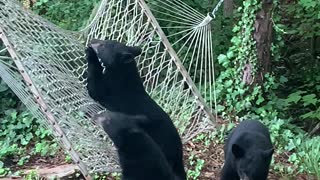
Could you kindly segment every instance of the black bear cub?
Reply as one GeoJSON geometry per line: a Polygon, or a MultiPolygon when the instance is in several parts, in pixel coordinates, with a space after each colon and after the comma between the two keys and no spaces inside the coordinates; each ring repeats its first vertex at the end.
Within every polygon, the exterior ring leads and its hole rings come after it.
{"type": "Polygon", "coordinates": [[[221,176],[221,180],[266,180],[268,175],[272,155],[274,151],[272,143],[270,138],[270,134],[267,128],[260,122],[256,120],[248,120],[240,123],[236,128],[232,130],[231,134],[229,135],[224,148],[225,157],[225,161],[221,176]]]}
{"type": "Polygon", "coordinates": [[[90,96],[110,111],[120,112],[129,115],[143,115],[147,117],[147,121],[141,122],[138,123],[139,128],[143,129],[155,142],[160,147],[175,175],[181,180],[186,180],[186,175],[183,163],[183,158],[182,143],[178,132],[169,116],[164,111],[148,94],[145,90],[138,71],[137,65],[135,61],[135,57],[139,56],[142,52],[141,48],[130,46],[111,40],[92,40],[86,50],[88,64],[87,87],[90,96]]]}
{"type": "Polygon", "coordinates": [[[105,113],[98,114],[93,117],[93,120],[104,129],[116,146],[119,157],[120,165],[122,169],[122,180],[174,180],[174,175],[161,150],[155,142],[151,138],[148,134],[145,133],[142,129],[138,127],[136,123],[141,122],[147,121],[147,117],[140,115],[131,116],[120,113],[114,112],[103,112],[105,113]]]}

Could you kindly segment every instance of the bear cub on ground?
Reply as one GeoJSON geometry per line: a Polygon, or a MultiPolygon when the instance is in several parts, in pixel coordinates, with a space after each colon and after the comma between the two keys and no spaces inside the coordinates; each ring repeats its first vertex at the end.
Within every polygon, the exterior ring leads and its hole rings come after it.
{"type": "Polygon", "coordinates": [[[266,180],[268,175],[272,155],[274,151],[270,136],[269,130],[259,121],[255,120],[247,120],[241,122],[230,134],[227,139],[224,149],[225,157],[225,162],[222,171],[221,176],[221,180],[266,180]]]}
{"type": "Polygon", "coordinates": [[[122,180],[174,180],[174,175],[161,150],[155,142],[151,138],[148,134],[145,133],[142,129],[138,127],[136,123],[139,122],[147,121],[146,117],[141,115],[129,116],[121,113],[111,112],[106,112],[95,115],[92,119],[99,125],[100,125],[109,136],[116,146],[119,157],[120,165],[122,169],[122,180]]]}
{"type": "Polygon", "coordinates": [[[89,94],[94,100],[98,102],[107,109],[111,111],[120,112],[129,115],[143,115],[147,117],[147,121],[139,122],[138,126],[144,130],[155,142],[161,149],[174,173],[181,180],[186,180],[186,175],[183,163],[183,158],[182,143],[178,132],[169,116],[165,112],[148,94],[145,90],[138,71],[137,65],[135,61],[135,57],[139,56],[142,52],[141,48],[137,47],[127,46],[116,41],[106,40],[92,40],[89,45],[86,51],[88,64],[88,68],[87,87],[89,94]]]}

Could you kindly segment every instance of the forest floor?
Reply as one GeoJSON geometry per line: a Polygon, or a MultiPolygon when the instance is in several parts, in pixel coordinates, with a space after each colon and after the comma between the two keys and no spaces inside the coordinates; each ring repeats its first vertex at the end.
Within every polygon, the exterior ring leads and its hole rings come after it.
{"type": "MultiPolygon", "coordinates": [[[[199,159],[204,160],[201,171],[200,175],[195,179],[204,180],[220,180],[220,172],[222,168],[224,160],[223,144],[219,143],[216,143],[216,141],[211,142],[211,144],[206,146],[202,141],[194,142],[190,141],[184,145],[184,162],[188,169],[194,170],[197,167],[195,162],[191,167],[189,157],[196,157],[195,160],[199,159]]],[[[38,156],[30,158],[29,162],[25,163],[24,166],[11,166],[10,169],[14,172],[18,170],[26,171],[27,169],[29,173],[31,169],[36,169],[40,175],[45,174],[47,175],[51,173],[45,171],[52,171],[57,174],[59,174],[59,166],[61,171],[65,171],[66,169],[65,165],[68,164],[65,160],[65,153],[61,150],[53,157],[42,157],[38,156]],[[44,169],[44,171],[39,172],[39,169],[44,169]],[[51,167],[55,170],[50,170],[51,167]]],[[[315,179],[305,174],[291,175],[286,174],[282,175],[274,171],[271,167],[268,179],[271,180],[315,180],[315,179]]],[[[280,155],[274,155],[275,162],[282,164],[284,166],[293,166],[288,161],[288,155],[284,154],[280,155]]],[[[75,171],[71,171],[74,173],[62,179],[82,179],[84,178],[75,171]]],[[[13,177],[11,179],[22,179],[21,176],[13,177]]],[[[115,178],[109,177],[105,179],[114,180],[115,178]]],[[[64,174],[66,172],[60,173],[60,174],[64,174]]]]}
{"type": "MultiPolygon", "coordinates": [[[[191,154],[193,155],[197,155],[197,157],[204,160],[204,165],[202,169],[201,173],[198,179],[201,180],[220,180],[220,172],[223,166],[224,161],[224,157],[223,144],[215,143],[214,142],[209,145],[209,148],[202,143],[194,143],[190,142],[185,145],[185,163],[189,169],[194,169],[194,167],[190,167],[188,163],[188,158],[191,154]]],[[[305,174],[299,174],[293,177],[289,177],[289,175],[282,175],[275,171],[270,168],[268,180],[316,180],[316,179],[305,174]]],[[[288,156],[284,155],[277,155],[274,157],[276,162],[281,164],[285,166],[292,166],[288,161],[288,156]]]]}

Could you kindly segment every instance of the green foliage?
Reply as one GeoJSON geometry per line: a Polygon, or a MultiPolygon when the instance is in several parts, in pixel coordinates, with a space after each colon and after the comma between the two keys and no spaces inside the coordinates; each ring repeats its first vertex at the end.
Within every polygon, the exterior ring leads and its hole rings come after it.
{"type": "Polygon", "coordinates": [[[320,96],[319,91],[320,93],[320,63],[319,58],[320,48],[319,44],[320,28],[319,14],[320,10],[320,2],[317,0],[297,0],[296,3],[284,2],[279,3],[277,0],[273,16],[276,33],[276,39],[274,43],[273,50],[277,61],[276,65],[275,72],[280,78],[281,84],[277,93],[282,99],[282,106],[281,110],[284,111],[283,116],[288,116],[298,123],[303,123],[307,130],[313,132],[317,130],[312,128],[319,124],[320,116],[320,110],[319,106],[320,96]],[[283,17],[288,17],[285,21],[283,17]],[[289,44],[284,42],[291,42],[289,44]]]}
{"type": "Polygon", "coordinates": [[[4,177],[10,172],[10,168],[5,167],[3,162],[0,161],[0,178],[3,177],[4,177]]]}
{"type": "Polygon", "coordinates": [[[297,3],[293,4],[294,3],[286,4],[284,10],[285,8],[286,13],[290,15],[291,20],[293,23],[287,26],[287,28],[286,33],[289,34],[294,35],[298,35],[305,39],[311,38],[315,36],[320,36],[320,30],[319,32],[320,24],[318,21],[320,20],[320,2],[317,0],[297,0],[297,3]]]}
{"type": "Polygon", "coordinates": [[[205,146],[209,146],[211,141],[212,141],[212,135],[211,138],[206,134],[203,133],[198,135],[193,139],[192,140],[192,141],[197,142],[203,142],[205,146]]]}
{"type": "Polygon", "coordinates": [[[298,158],[301,163],[301,166],[302,170],[307,172],[308,173],[315,175],[319,180],[320,178],[320,137],[315,137],[313,138],[305,141],[299,146],[299,150],[297,153],[297,160],[298,158]]]}
{"type": "Polygon", "coordinates": [[[72,162],[72,159],[70,155],[66,155],[65,160],[65,162],[70,163],[72,162]]]}
{"type": "Polygon", "coordinates": [[[39,155],[43,156],[48,155],[54,155],[58,147],[56,143],[52,141],[49,131],[43,127],[39,125],[37,121],[25,108],[18,99],[0,78],[0,98],[1,102],[0,107],[0,148],[0,176],[4,176],[8,173],[10,173],[10,166],[14,165],[23,166],[29,160],[31,156],[35,155],[39,155]]]}
{"type": "Polygon", "coordinates": [[[57,144],[54,142],[52,142],[49,131],[39,125],[36,121],[28,111],[18,112],[14,109],[6,110],[5,117],[0,118],[0,146],[2,147],[0,151],[0,160],[5,166],[9,166],[17,163],[17,165],[22,166],[27,162],[32,155],[36,155],[38,154],[42,156],[50,155],[54,155],[58,148],[57,144]],[[12,162],[6,165],[5,162],[12,162]],[[34,149],[31,145],[35,145],[34,149]]]}
{"type": "Polygon", "coordinates": [[[36,171],[31,171],[23,178],[26,180],[40,180],[41,178],[36,171]]]}
{"type": "Polygon", "coordinates": [[[270,121],[265,121],[267,122],[266,124],[269,128],[271,135],[272,140],[275,146],[278,153],[289,152],[294,152],[298,150],[298,148],[306,137],[304,132],[300,129],[295,126],[290,124],[288,121],[276,118],[270,121]]]}
{"type": "Polygon", "coordinates": [[[183,2],[187,4],[198,11],[204,14],[208,13],[208,12],[212,11],[214,4],[215,6],[216,1],[208,0],[195,1],[193,0],[184,0],[183,2]]]}
{"type": "Polygon", "coordinates": [[[92,11],[96,5],[101,1],[99,0],[57,0],[53,1],[45,0],[39,0],[33,5],[32,10],[39,14],[43,16],[50,21],[65,29],[74,30],[79,30],[79,28],[84,27],[87,23],[92,11]]]}
{"type": "Polygon", "coordinates": [[[225,139],[227,138],[226,135],[230,133],[230,132],[235,126],[235,124],[231,122],[226,125],[224,124],[219,127],[217,127],[217,129],[213,132],[211,136],[212,136],[212,140],[213,138],[217,141],[214,143],[224,143],[225,139]]]}
{"type": "Polygon", "coordinates": [[[188,159],[189,161],[189,165],[193,167],[194,165],[194,169],[189,169],[187,172],[187,179],[192,179],[196,180],[200,176],[202,168],[204,167],[204,161],[205,160],[201,159],[195,155],[191,155],[191,157],[190,155],[188,159]]]}
{"type": "MultiPolygon", "coordinates": [[[[242,79],[243,70],[246,64],[250,64],[252,68],[251,76],[255,77],[257,59],[255,42],[252,36],[254,20],[255,20],[255,14],[260,5],[256,0],[243,1],[243,6],[238,8],[237,12],[243,15],[238,21],[237,25],[234,26],[233,31],[236,35],[231,40],[232,45],[226,54],[220,54],[218,57],[218,62],[222,69],[216,81],[217,96],[219,105],[218,110],[224,116],[235,116],[243,114],[245,110],[249,110],[252,106],[259,105],[264,101],[262,94],[262,86],[251,87],[243,82],[242,79]]],[[[263,86],[266,88],[269,86],[263,86]]]]}
{"type": "Polygon", "coordinates": [[[286,110],[291,109],[289,110],[295,109],[293,110],[298,110],[303,113],[301,113],[300,118],[305,119],[315,119],[319,121],[320,121],[320,97],[316,97],[318,96],[316,94],[305,91],[298,90],[296,92],[289,94],[288,98],[285,99],[286,105],[285,111],[286,110]]]}
{"type": "Polygon", "coordinates": [[[92,177],[94,177],[94,180],[107,180],[111,178],[112,179],[116,180],[120,180],[121,178],[121,173],[115,172],[113,173],[97,174],[96,174],[92,177]]]}

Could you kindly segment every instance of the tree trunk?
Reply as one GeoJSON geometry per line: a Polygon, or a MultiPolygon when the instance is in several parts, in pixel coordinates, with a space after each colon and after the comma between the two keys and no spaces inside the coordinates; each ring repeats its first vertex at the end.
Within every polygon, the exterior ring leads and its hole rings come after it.
{"type": "Polygon", "coordinates": [[[263,83],[263,79],[264,75],[270,71],[270,67],[271,65],[270,61],[271,57],[271,48],[272,40],[273,28],[271,18],[272,1],[264,1],[262,7],[262,9],[257,13],[255,23],[254,25],[255,31],[253,35],[255,40],[256,40],[256,44],[258,60],[258,71],[255,78],[255,82],[259,83],[263,83]]]}
{"type": "Polygon", "coordinates": [[[223,4],[224,8],[224,15],[225,17],[229,17],[232,16],[233,12],[233,8],[234,4],[233,5],[233,0],[224,0],[223,4]]]}

